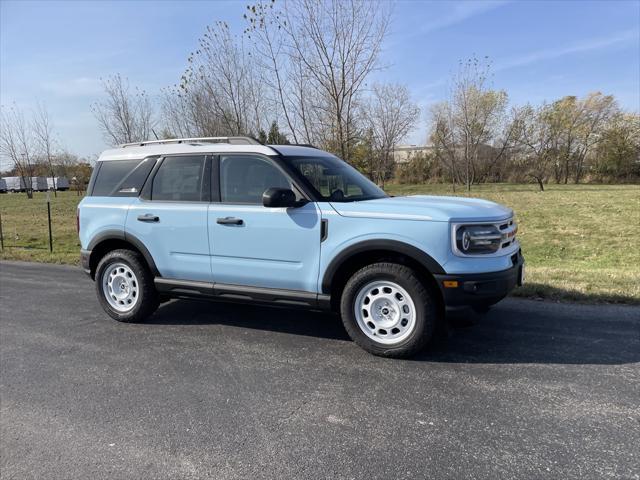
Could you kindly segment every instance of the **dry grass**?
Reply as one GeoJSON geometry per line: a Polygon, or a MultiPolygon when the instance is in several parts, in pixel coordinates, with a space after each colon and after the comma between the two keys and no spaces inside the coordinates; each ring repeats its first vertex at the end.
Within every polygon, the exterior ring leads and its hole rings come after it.
{"type": "MultiPolygon", "coordinates": [[[[539,192],[534,185],[493,184],[476,187],[471,195],[496,201],[512,207],[516,211],[520,227],[519,235],[527,262],[527,286],[516,291],[515,295],[573,301],[640,304],[640,185],[587,185],[549,186],[546,192],[539,192]]],[[[0,258],[57,263],[78,263],[79,245],[75,228],[75,211],[79,199],[74,192],[62,192],[55,198],[51,196],[54,244],[53,255],[48,250],[45,194],[37,194],[33,200],[27,200],[24,194],[13,194],[0,195],[0,205],[6,248],[0,254],[0,258]]],[[[392,185],[385,190],[394,195],[425,194],[453,194],[449,185],[392,185]]],[[[459,191],[455,195],[465,195],[459,191]]]]}
{"type": "Polygon", "coordinates": [[[26,194],[0,194],[0,211],[5,248],[0,253],[0,258],[5,259],[72,264],[78,263],[80,246],[76,230],[76,207],[81,198],[74,192],[58,192],[57,198],[51,194],[51,204],[53,243],[53,253],[49,253],[46,197],[46,193],[35,193],[32,200],[27,199],[26,194]]]}

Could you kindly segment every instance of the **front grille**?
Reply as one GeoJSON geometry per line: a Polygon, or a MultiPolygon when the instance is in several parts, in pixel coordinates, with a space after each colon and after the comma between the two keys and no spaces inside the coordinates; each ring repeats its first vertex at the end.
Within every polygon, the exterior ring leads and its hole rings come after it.
{"type": "Polygon", "coordinates": [[[498,227],[502,234],[502,240],[501,249],[505,249],[512,245],[515,241],[518,228],[516,223],[513,219],[509,219],[507,222],[501,223],[498,227]]]}

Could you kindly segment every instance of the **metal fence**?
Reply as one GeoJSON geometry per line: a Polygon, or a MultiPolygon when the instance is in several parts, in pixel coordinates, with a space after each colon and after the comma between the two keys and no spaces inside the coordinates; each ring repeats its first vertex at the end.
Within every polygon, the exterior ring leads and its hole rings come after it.
{"type": "Polygon", "coordinates": [[[66,200],[61,199],[60,194],[56,199],[49,192],[38,194],[34,199],[27,199],[26,195],[19,193],[0,195],[0,247],[3,251],[13,249],[33,250],[54,253],[63,253],[76,249],[75,210],[77,202],[81,197],[67,193],[66,200]]]}

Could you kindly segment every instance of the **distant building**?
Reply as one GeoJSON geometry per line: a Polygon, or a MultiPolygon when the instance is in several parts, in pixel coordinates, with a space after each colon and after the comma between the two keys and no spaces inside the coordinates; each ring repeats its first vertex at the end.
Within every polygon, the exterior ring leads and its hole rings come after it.
{"type": "Polygon", "coordinates": [[[397,145],[393,151],[393,158],[396,163],[405,163],[411,160],[413,156],[420,154],[424,154],[428,153],[433,150],[434,146],[430,145],[419,146],[415,145],[397,145]]]}
{"type": "MultiPolygon", "coordinates": [[[[396,163],[405,163],[411,160],[415,156],[419,154],[427,154],[433,152],[435,147],[432,145],[417,146],[419,145],[397,145],[393,151],[393,157],[396,163]]],[[[477,148],[477,156],[479,161],[485,161],[495,157],[500,151],[491,145],[483,144],[479,144],[477,148]]]]}

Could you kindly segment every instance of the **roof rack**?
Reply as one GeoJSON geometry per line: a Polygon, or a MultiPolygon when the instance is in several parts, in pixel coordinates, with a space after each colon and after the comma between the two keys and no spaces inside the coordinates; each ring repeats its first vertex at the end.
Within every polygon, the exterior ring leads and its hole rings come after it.
{"type": "Polygon", "coordinates": [[[200,137],[188,138],[170,139],[156,140],[128,143],[119,146],[122,148],[137,146],[141,146],[165,144],[199,143],[225,143],[243,145],[263,145],[259,141],[251,137],[245,136],[227,136],[223,137],[200,137]]]}

